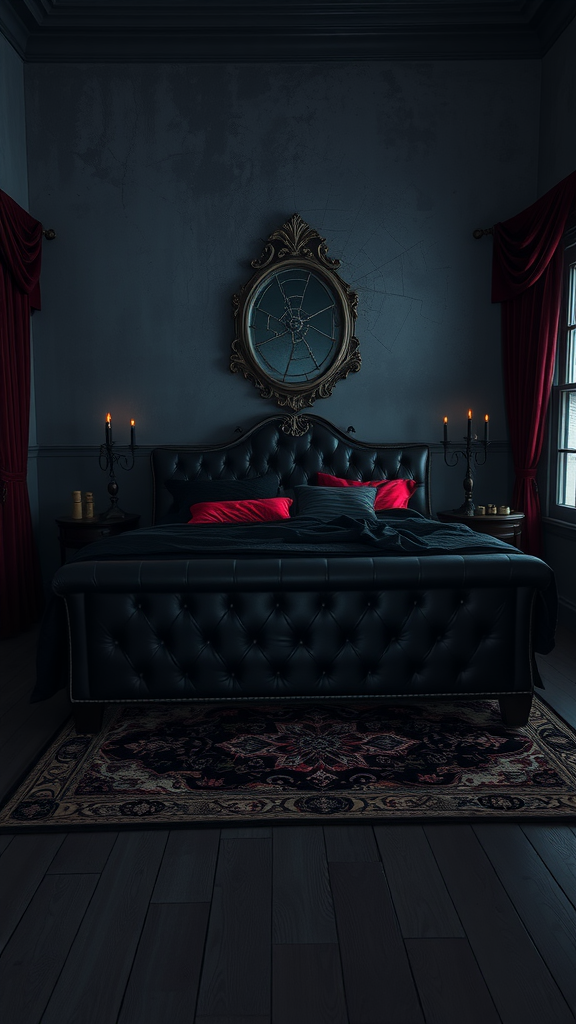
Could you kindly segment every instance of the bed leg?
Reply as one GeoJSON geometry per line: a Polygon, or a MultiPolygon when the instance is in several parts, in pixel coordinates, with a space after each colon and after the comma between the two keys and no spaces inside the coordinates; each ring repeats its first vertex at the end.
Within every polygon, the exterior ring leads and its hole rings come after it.
{"type": "Polygon", "coordinates": [[[499,698],[500,709],[503,723],[510,728],[518,728],[526,725],[528,721],[532,703],[533,693],[528,694],[508,695],[499,698]]]}
{"type": "Polygon", "coordinates": [[[104,704],[96,703],[73,703],[73,717],[76,733],[96,733],[100,731],[102,727],[104,704]]]}

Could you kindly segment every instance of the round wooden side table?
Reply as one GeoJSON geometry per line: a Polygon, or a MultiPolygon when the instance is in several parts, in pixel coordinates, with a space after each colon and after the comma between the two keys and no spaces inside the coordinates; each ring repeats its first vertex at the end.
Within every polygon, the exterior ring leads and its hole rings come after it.
{"type": "Polygon", "coordinates": [[[455,510],[437,512],[437,517],[441,522],[452,523],[462,523],[479,532],[484,533],[501,540],[521,549],[522,524],[525,517],[523,513],[512,511],[507,515],[490,514],[469,516],[464,515],[455,510]]]}
{"type": "Polygon", "coordinates": [[[101,539],[118,535],[126,531],[137,529],[141,515],[127,513],[123,519],[115,519],[103,520],[98,516],[88,519],[75,519],[70,516],[57,517],[58,537],[60,545],[61,563],[66,562],[66,550],[70,548],[77,549],[101,539]]]}

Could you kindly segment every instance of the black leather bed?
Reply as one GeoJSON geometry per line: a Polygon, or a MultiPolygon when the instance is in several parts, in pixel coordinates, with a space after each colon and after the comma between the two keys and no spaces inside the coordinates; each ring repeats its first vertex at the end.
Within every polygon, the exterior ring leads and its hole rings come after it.
{"type": "MultiPolygon", "coordinates": [[[[362,443],[317,417],[310,415],[308,432],[296,438],[282,431],[282,418],[268,418],[229,444],[156,449],[152,456],[155,523],[169,523],[94,544],[57,572],[52,586],[59,606],[66,609],[69,652],[69,685],[78,730],[97,730],[107,702],[350,699],[365,700],[498,699],[505,723],[516,727],[527,721],[536,677],[534,650],[549,651],[553,645],[554,589],[552,571],[544,562],[461,527],[430,522],[429,452],[426,446],[362,443]],[[313,486],[319,471],[354,480],[413,479],[418,483],[407,510],[379,513],[375,523],[338,517],[314,532],[309,523],[265,524],[253,544],[250,531],[240,527],[185,526],[173,523],[175,481],[256,481],[274,474],[283,493],[294,494],[301,485],[313,486]]],[[[46,682],[38,687],[37,700],[47,695],[46,682]]]]}

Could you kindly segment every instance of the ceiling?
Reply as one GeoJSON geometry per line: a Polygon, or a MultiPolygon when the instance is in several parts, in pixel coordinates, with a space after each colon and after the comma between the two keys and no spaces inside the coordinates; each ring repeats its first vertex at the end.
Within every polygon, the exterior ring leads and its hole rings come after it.
{"type": "Polygon", "coordinates": [[[231,0],[0,0],[0,30],[26,62],[104,61],[253,62],[267,61],[469,59],[537,59],[543,56],[576,14],[574,0],[375,0],[231,0]]]}

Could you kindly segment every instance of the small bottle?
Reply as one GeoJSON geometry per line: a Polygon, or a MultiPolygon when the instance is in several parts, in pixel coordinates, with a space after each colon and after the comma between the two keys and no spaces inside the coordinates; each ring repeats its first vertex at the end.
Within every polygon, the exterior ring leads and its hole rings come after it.
{"type": "Polygon", "coordinates": [[[484,505],[480,505],[476,507],[476,515],[485,515],[486,513],[486,508],[484,505]]]}
{"type": "Polygon", "coordinates": [[[94,509],[93,492],[85,492],[85,512],[84,514],[86,519],[90,519],[94,518],[94,509]]]}
{"type": "Polygon", "coordinates": [[[83,519],[82,510],[82,494],[80,490],[76,490],[72,492],[72,519],[83,519]]]}

